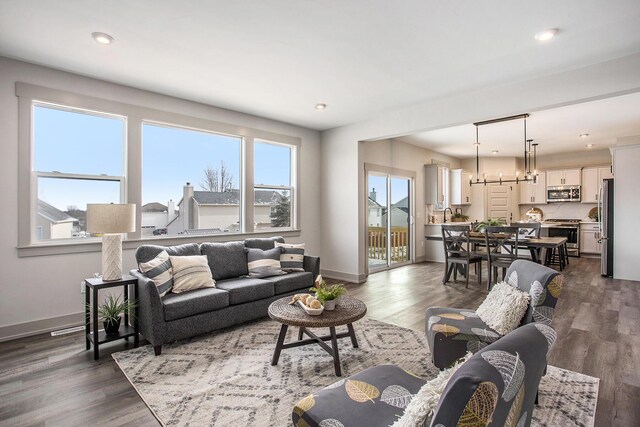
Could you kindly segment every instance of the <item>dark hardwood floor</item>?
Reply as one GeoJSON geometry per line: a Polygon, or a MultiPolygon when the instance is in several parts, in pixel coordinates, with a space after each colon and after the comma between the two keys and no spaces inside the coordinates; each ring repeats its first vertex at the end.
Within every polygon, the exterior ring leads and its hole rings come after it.
{"type": "MultiPolygon", "coordinates": [[[[100,361],[93,361],[91,351],[85,351],[82,332],[58,337],[45,334],[0,344],[0,425],[106,425],[110,426],[133,425],[158,425],[156,420],[110,356],[111,352],[124,350],[133,345],[123,341],[102,345],[100,361]]],[[[601,379],[595,426],[640,426],[640,283],[602,278],[599,274],[599,261],[594,259],[573,258],[565,274],[565,289],[559,301],[553,324],[559,336],[550,358],[552,365],[595,376],[601,379]]],[[[424,331],[424,312],[428,306],[447,306],[475,309],[485,297],[487,291],[472,280],[467,290],[462,281],[443,286],[441,282],[442,264],[422,263],[373,274],[364,285],[349,285],[350,294],[367,302],[369,317],[420,331],[424,331]]]]}

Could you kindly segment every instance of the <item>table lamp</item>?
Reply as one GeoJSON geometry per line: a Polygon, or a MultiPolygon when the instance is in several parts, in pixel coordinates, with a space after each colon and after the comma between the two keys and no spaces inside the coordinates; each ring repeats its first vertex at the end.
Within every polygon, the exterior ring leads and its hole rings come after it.
{"type": "Polygon", "coordinates": [[[102,233],[102,277],[103,281],[114,281],[122,278],[122,233],[135,232],[135,204],[87,204],[87,232],[97,234],[102,233]]]}

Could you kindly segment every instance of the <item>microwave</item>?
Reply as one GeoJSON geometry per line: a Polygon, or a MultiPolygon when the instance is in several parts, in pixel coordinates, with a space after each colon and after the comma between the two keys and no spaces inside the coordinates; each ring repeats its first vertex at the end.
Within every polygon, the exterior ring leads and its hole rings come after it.
{"type": "Polygon", "coordinates": [[[558,187],[547,187],[547,202],[568,202],[575,201],[579,202],[581,200],[580,191],[580,186],[562,186],[558,187]]]}

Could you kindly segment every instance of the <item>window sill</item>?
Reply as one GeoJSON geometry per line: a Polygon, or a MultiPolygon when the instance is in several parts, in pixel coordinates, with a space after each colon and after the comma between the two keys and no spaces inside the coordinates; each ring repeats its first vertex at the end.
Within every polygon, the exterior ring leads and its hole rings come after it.
{"type": "MultiPolygon", "coordinates": [[[[257,231],[249,233],[227,233],[216,235],[195,235],[175,236],[161,237],[163,236],[141,239],[130,239],[122,241],[123,251],[136,249],[140,246],[146,244],[151,244],[165,246],[169,246],[190,243],[219,242],[224,242],[242,240],[249,238],[256,238],[272,236],[295,237],[300,236],[302,230],[298,229],[288,229],[286,230],[273,230],[257,231]]],[[[18,254],[18,258],[56,255],[60,255],[95,252],[101,252],[101,241],[97,238],[90,241],[59,243],[45,243],[36,245],[17,247],[18,254]]]]}

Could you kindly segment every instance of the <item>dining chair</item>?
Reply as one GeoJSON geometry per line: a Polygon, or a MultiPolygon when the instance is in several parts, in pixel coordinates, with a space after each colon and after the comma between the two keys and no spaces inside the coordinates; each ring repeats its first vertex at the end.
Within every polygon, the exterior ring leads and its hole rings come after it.
{"type": "Polygon", "coordinates": [[[485,238],[485,243],[487,252],[488,272],[487,287],[490,291],[492,283],[497,282],[498,274],[498,268],[502,268],[502,278],[505,279],[506,271],[517,258],[517,250],[519,242],[518,235],[518,227],[508,226],[488,226],[484,228],[485,238]]]}
{"type": "MultiPolygon", "coordinates": [[[[513,222],[509,225],[513,226],[518,227],[518,232],[519,238],[523,239],[532,238],[540,238],[541,228],[541,222],[513,222]]],[[[541,248],[536,249],[528,247],[524,242],[519,245],[518,249],[528,249],[530,252],[530,260],[536,260],[539,264],[541,261],[541,248]]],[[[520,256],[518,258],[529,259],[529,256],[520,256]]]]}
{"type": "Polygon", "coordinates": [[[445,269],[443,279],[443,285],[448,282],[453,271],[454,281],[457,280],[458,267],[463,266],[466,278],[466,288],[468,288],[470,271],[469,266],[473,263],[479,285],[482,281],[482,262],[483,256],[472,251],[469,237],[470,227],[466,225],[445,225],[441,225],[442,237],[445,255],[445,269]]]}

